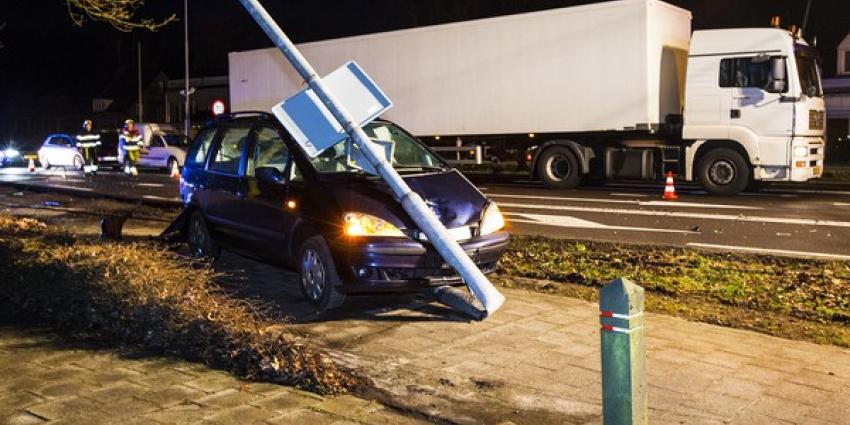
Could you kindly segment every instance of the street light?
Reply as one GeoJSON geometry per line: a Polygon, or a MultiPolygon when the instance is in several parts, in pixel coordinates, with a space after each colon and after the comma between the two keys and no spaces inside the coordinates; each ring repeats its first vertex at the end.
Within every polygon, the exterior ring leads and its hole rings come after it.
{"type": "Polygon", "coordinates": [[[185,84],[184,90],[185,96],[184,125],[184,130],[186,137],[189,137],[190,127],[191,129],[190,104],[190,96],[194,90],[190,90],[189,71],[189,52],[188,29],[188,0],[184,0],[184,48],[185,84]]]}

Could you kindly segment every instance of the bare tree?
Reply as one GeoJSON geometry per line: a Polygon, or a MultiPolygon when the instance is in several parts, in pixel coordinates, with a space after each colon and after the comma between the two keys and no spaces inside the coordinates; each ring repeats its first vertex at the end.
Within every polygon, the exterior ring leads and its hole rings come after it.
{"type": "Polygon", "coordinates": [[[173,14],[161,20],[146,18],[138,18],[134,16],[138,8],[144,5],[144,0],[66,0],[69,14],[74,23],[78,26],[82,26],[87,19],[105,22],[117,29],[124,32],[128,32],[138,28],[154,31],[177,19],[173,14]]]}

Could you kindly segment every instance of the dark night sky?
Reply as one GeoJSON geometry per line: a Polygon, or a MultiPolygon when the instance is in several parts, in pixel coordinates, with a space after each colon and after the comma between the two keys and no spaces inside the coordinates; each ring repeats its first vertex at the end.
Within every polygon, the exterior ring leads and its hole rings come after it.
{"type": "MultiPolygon", "coordinates": [[[[183,76],[182,22],[176,22],[156,33],[142,32],[135,34],[121,33],[102,23],[89,22],[82,28],[75,27],[68,17],[64,0],[0,0],[0,23],[7,22],[6,28],[0,32],[0,40],[5,46],[0,52],[0,141],[11,136],[7,123],[18,115],[61,114],[69,103],[102,95],[110,98],[114,90],[135,91],[135,39],[141,40],[145,75],[151,79],[160,69],[173,79],[183,76]]],[[[586,0],[320,0],[303,1],[285,0],[265,0],[264,4],[294,41],[299,42],[574,5],[595,2],[586,0]]],[[[191,73],[195,76],[225,75],[227,71],[227,52],[270,46],[270,43],[236,0],[190,0],[191,73]]],[[[806,0],[667,0],[693,12],[693,29],[732,27],[767,26],[771,15],[782,15],[784,25],[802,22],[806,0]]],[[[827,77],[835,72],[834,47],[850,29],[850,0],[813,0],[807,37],[817,35],[827,77]]],[[[147,0],[146,6],[139,11],[139,15],[155,17],[175,13],[182,18],[182,0],[147,0]]]]}

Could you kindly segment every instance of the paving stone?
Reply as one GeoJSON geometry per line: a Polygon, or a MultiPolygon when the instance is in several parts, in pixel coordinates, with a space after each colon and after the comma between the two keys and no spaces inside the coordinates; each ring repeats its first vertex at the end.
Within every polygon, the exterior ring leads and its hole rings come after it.
{"type": "Polygon", "coordinates": [[[269,410],[279,412],[286,412],[298,408],[304,408],[314,406],[320,403],[323,399],[305,395],[297,391],[291,391],[284,393],[280,393],[272,396],[264,397],[252,403],[254,405],[269,410]]]}
{"type": "Polygon", "coordinates": [[[93,391],[85,392],[86,396],[101,403],[112,403],[118,400],[129,398],[142,393],[148,389],[132,382],[120,382],[104,388],[97,389],[93,391]]]}
{"type": "Polygon", "coordinates": [[[313,407],[313,409],[330,413],[343,418],[359,418],[363,417],[365,413],[374,407],[375,403],[348,395],[327,398],[323,401],[313,407]]]}
{"type": "Polygon", "coordinates": [[[144,413],[151,412],[159,409],[160,407],[153,403],[136,397],[131,397],[110,402],[104,407],[110,412],[109,417],[118,418],[135,417],[144,413]]]}
{"type": "Polygon", "coordinates": [[[45,419],[22,410],[15,411],[6,413],[0,412],[0,423],[11,425],[32,425],[46,423],[45,419]]]}
{"type": "Polygon", "coordinates": [[[138,397],[160,406],[165,407],[177,404],[203,396],[205,393],[199,390],[180,385],[172,385],[162,389],[151,390],[141,393],[138,397]]]}
{"type": "Polygon", "coordinates": [[[339,419],[326,414],[324,414],[308,409],[294,409],[283,414],[269,419],[266,422],[273,424],[290,425],[298,424],[323,425],[329,425],[335,422],[339,419]]]}
{"type": "Polygon", "coordinates": [[[205,418],[214,422],[224,424],[251,424],[260,423],[279,414],[274,412],[254,406],[238,406],[216,411],[205,418]]]}
{"type": "Polygon", "coordinates": [[[812,407],[808,405],[794,401],[764,395],[751,405],[741,411],[738,417],[742,419],[747,418],[753,415],[764,415],[776,419],[794,423],[807,416],[812,412],[812,407]]]}
{"type": "Polygon", "coordinates": [[[259,400],[263,396],[232,388],[229,388],[215,393],[203,396],[192,401],[199,404],[222,408],[226,408],[244,405],[259,400]]]}
{"type": "Polygon", "coordinates": [[[165,409],[143,414],[141,418],[166,424],[194,424],[201,423],[205,415],[209,415],[212,410],[193,404],[180,404],[165,409]]]}
{"type": "Polygon", "coordinates": [[[71,399],[51,401],[32,405],[27,407],[26,411],[30,413],[46,419],[64,419],[70,417],[85,415],[90,415],[96,412],[103,414],[107,414],[102,409],[103,405],[95,401],[81,397],[75,397],[71,399]]]}
{"type": "Polygon", "coordinates": [[[228,375],[222,372],[213,371],[190,380],[185,381],[183,384],[189,387],[197,389],[207,393],[213,393],[232,388],[237,388],[242,382],[230,375],[228,375]]]}

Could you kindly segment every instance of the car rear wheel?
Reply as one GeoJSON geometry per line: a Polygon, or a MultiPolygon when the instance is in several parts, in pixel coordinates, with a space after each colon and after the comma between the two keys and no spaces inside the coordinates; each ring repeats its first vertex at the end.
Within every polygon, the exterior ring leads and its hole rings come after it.
{"type": "Polygon", "coordinates": [[[179,174],[180,173],[178,161],[173,157],[170,157],[167,162],[167,172],[171,175],[175,174],[175,173],[179,174]]]}
{"type": "Polygon", "coordinates": [[[579,163],[575,154],[568,148],[564,146],[556,146],[545,149],[538,161],[538,174],[546,186],[555,189],[571,189],[577,187],[580,182],[581,178],[579,163]]]}
{"type": "Polygon", "coordinates": [[[188,243],[190,250],[192,256],[196,258],[214,260],[220,255],[220,248],[216,242],[212,238],[202,214],[200,211],[195,211],[191,216],[188,228],[188,243]]]}
{"type": "Polygon", "coordinates": [[[322,236],[316,235],[305,240],[299,249],[298,262],[298,267],[302,293],[309,303],[321,313],[343,305],[346,296],[337,290],[341,284],[334,262],[327,244],[322,236]]]}
{"type": "Polygon", "coordinates": [[[75,156],[73,160],[73,166],[74,170],[78,171],[82,171],[84,167],[84,163],[82,157],[78,156],[75,156]]]}

